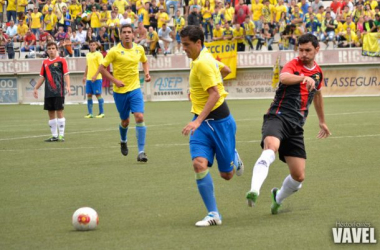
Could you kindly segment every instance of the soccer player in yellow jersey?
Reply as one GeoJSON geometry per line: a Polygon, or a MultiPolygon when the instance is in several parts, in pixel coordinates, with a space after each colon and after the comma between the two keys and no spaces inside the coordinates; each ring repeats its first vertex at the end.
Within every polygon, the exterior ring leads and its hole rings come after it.
{"type": "Polygon", "coordinates": [[[200,26],[189,26],[184,27],[180,34],[184,50],[188,57],[192,59],[189,81],[190,93],[190,99],[192,103],[191,111],[194,115],[193,120],[184,127],[181,133],[186,136],[190,134],[190,152],[196,177],[196,180],[199,192],[208,211],[208,215],[202,220],[197,222],[196,226],[203,227],[223,224],[218,210],[214,194],[213,181],[209,172],[208,168],[213,165],[214,157],[216,156],[221,177],[226,180],[230,180],[235,172],[239,175],[243,174],[244,167],[235,148],[235,142],[236,124],[230,112],[227,104],[224,98],[229,94],[224,90],[222,77],[219,71],[219,65],[208,50],[204,45],[204,34],[200,26]]]}
{"type": "Polygon", "coordinates": [[[136,134],[138,145],[138,154],[137,161],[142,162],[147,162],[148,159],[144,151],[145,143],[146,127],[144,121],[144,102],[140,84],[139,73],[139,62],[142,62],[146,82],[150,82],[151,78],[149,72],[149,67],[146,55],[142,46],[133,43],[134,36],[133,27],[129,24],[125,24],[120,29],[121,42],[110,50],[100,66],[100,71],[102,75],[114,83],[113,88],[113,92],[115,103],[121,119],[121,123],[119,129],[121,140],[121,152],[124,156],[128,155],[127,138],[127,134],[130,112],[133,113],[136,123],[136,134]],[[113,76],[105,69],[112,63],[113,69],[113,76]]]}
{"type": "Polygon", "coordinates": [[[95,118],[104,118],[104,100],[101,95],[102,93],[102,76],[99,72],[99,67],[103,61],[103,57],[101,53],[97,49],[97,43],[94,39],[89,42],[89,52],[86,56],[86,60],[87,64],[83,78],[83,82],[86,86],[87,102],[88,113],[84,118],[93,118],[93,103],[92,96],[94,95],[97,97],[99,105],[99,113],[95,118]]]}

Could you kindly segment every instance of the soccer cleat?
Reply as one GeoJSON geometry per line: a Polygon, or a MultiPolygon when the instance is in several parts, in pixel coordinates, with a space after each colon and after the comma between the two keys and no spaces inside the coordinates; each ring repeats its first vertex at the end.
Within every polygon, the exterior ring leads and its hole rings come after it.
{"type": "Polygon", "coordinates": [[[137,161],[140,162],[147,162],[148,160],[147,156],[145,152],[142,152],[138,154],[137,161]]]}
{"type": "Polygon", "coordinates": [[[199,221],[194,225],[198,227],[203,227],[214,226],[221,225],[222,223],[221,216],[216,212],[210,212],[203,220],[199,221]]]}
{"type": "Polygon", "coordinates": [[[235,174],[238,176],[241,176],[243,174],[244,170],[244,165],[236,149],[235,150],[235,154],[237,155],[238,161],[238,166],[237,166],[235,174]]]}
{"type": "Polygon", "coordinates": [[[94,118],[92,114],[86,114],[88,115],[84,116],[84,118],[94,118]]]}
{"type": "Polygon", "coordinates": [[[249,207],[254,207],[257,201],[258,197],[259,196],[257,192],[252,191],[248,191],[246,195],[247,203],[249,207]]]}
{"type": "Polygon", "coordinates": [[[98,114],[98,115],[94,117],[98,118],[104,118],[105,116],[103,113],[102,114],[98,114]]]}
{"type": "Polygon", "coordinates": [[[65,141],[64,136],[59,135],[58,140],[60,142],[64,142],[65,141]]]}
{"type": "Polygon", "coordinates": [[[272,202],[271,207],[271,213],[274,214],[278,214],[278,210],[281,206],[281,204],[278,204],[276,200],[276,196],[278,191],[278,188],[273,188],[271,191],[272,202]]]}
{"type": "Polygon", "coordinates": [[[128,151],[127,142],[120,142],[121,148],[121,153],[125,156],[129,155],[128,154],[128,151]]]}
{"type": "Polygon", "coordinates": [[[58,141],[58,138],[53,136],[45,140],[45,142],[54,142],[58,141]]]}

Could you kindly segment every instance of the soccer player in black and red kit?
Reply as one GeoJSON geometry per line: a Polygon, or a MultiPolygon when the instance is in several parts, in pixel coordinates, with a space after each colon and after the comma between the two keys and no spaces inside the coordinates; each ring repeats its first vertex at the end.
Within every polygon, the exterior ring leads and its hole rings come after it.
{"type": "Polygon", "coordinates": [[[264,116],[264,121],[262,129],[262,140],[261,145],[263,149],[262,153],[254,167],[251,185],[251,189],[246,195],[247,201],[249,206],[254,206],[260,193],[260,189],[268,174],[270,164],[275,160],[275,155],[278,151],[280,160],[287,163],[290,173],[283,182],[281,189],[274,188],[271,190],[272,196],[271,214],[277,214],[283,200],[301,188],[305,175],[306,152],[304,144],[303,127],[308,114],[308,109],[314,98],[314,104],[319,121],[320,130],[317,138],[326,138],[331,134],[325,122],[321,89],[323,82],[323,75],[322,71],[314,59],[320,48],[317,38],[311,34],[305,34],[300,37],[298,41],[299,45],[299,56],[286,64],[282,70],[280,76],[280,83],[275,95],[275,97],[268,111],[264,116]]]}
{"type": "Polygon", "coordinates": [[[47,45],[47,50],[48,58],[43,61],[39,79],[34,88],[34,97],[38,98],[38,90],[45,80],[44,110],[48,110],[49,120],[49,125],[51,129],[52,136],[45,141],[47,142],[64,141],[65,119],[63,115],[64,105],[65,88],[66,88],[67,94],[70,95],[70,82],[69,73],[66,60],[58,56],[57,51],[57,44],[53,42],[49,42],[47,45]]]}

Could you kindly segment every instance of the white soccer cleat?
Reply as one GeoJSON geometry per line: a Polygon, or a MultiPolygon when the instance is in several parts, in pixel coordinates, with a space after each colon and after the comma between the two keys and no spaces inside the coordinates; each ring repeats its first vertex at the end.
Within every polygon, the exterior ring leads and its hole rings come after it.
{"type": "Polygon", "coordinates": [[[219,214],[215,212],[210,212],[203,220],[199,221],[195,224],[195,226],[200,227],[204,227],[220,225],[222,224],[222,222],[221,218],[219,214]]]}
{"type": "Polygon", "coordinates": [[[244,166],[243,162],[240,157],[236,149],[235,150],[235,154],[237,155],[238,161],[238,166],[237,166],[235,174],[238,176],[241,176],[244,172],[244,166]]]}

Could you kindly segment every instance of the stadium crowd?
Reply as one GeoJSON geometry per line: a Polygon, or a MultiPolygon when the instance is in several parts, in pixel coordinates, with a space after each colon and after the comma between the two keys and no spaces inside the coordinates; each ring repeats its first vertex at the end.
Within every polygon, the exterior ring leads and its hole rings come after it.
{"type": "Polygon", "coordinates": [[[369,32],[378,32],[380,25],[380,1],[333,0],[329,6],[325,7],[321,0],[308,1],[302,0],[298,3],[294,0],[238,0],[178,0],[29,0],[0,0],[0,59],[14,59],[15,43],[20,43],[21,52],[31,52],[28,56],[43,56],[47,41],[57,41],[61,56],[77,57],[84,56],[84,51],[88,50],[89,41],[96,40],[99,46],[104,53],[120,41],[120,25],[131,23],[135,30],[135,42],[143,46],[149,54],[156,56],[157,54],[182,53],[179,32],[187,25],[199,25],[204,29],[206,41],[237,40],[238,51],[246,51],[261,50],[263,46],[272,51],[276,36],[279,50],[294,50],[299,36],[305,33],[311,33],[328,47],[331,43],[334,47],[361,47],[363,42],[363,35],[369,32]]]}

